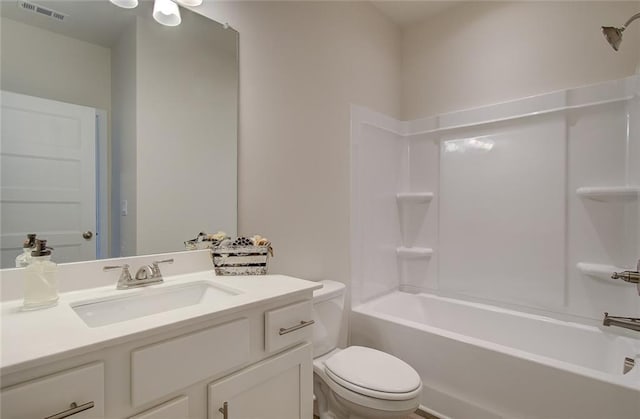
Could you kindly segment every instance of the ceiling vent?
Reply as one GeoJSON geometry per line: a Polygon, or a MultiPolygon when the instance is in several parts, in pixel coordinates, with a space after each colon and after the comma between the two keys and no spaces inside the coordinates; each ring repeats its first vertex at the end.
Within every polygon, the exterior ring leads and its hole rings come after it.
{"type": "Polygon", "coordinates": [[[35,3],[23,0],[19,0],[18,4],[21,9],[39,14],[46,17],[59,21],[63,21],[68,17],[64,14],[56,11],[50,8],[43,6],[39,5],[35,3]]]}

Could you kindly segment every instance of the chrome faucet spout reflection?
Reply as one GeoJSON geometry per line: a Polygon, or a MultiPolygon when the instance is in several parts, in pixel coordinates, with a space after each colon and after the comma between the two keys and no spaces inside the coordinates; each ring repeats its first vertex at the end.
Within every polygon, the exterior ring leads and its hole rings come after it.
{"type": "Polygon", "coordinates": [[[603,326],[615,326],[632,330],[640,332],[640,318],[625,317],[611,316],[606,312],[604,313],[603,326]]]}

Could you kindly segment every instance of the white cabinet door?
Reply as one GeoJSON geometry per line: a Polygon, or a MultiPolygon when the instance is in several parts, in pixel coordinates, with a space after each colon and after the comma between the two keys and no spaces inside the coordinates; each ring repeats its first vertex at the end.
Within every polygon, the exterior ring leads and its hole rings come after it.
{"type": "Polygon", "coordinates": [[[311,419],[313,415],[312,348],[310,344],[300,346],[246,368],[226,378],[217,381],[208,386],[208,418],[213,419],[311,419]]]}

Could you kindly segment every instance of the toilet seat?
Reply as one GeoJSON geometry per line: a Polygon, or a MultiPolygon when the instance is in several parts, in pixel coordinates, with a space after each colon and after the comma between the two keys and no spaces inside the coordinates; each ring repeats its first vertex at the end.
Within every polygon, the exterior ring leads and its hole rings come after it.
{"type": "Polygon", "coordinates": [[[389,354],[369,348],[357,346],[353,346],[345,349],[328,358],[324,363],[326,376],[330,379],[341,386],[349,390],[362,395],[382,400],[399,401],[412,399],[419,395],[422,389],[422,384],[419,376],[415,370],[403,361],[389,354]]]}

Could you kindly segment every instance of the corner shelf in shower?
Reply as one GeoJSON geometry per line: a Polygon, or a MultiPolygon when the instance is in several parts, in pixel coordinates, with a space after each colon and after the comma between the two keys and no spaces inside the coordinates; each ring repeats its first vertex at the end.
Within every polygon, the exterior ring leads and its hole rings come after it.
{"type": "Polygon", "coordinates": [[[604,202],[625,202],[638,201],[640,194],[640,186],[613,186],[609,187],[581,187],[576,190],[577,195],[581,197],[604,202]]]}
{"type": "Polygon", "coordinates": [[[628,285],[630,284],[621,280],[613,279],[611,277],[614,272],[619,272],[627,270],[627,269],[610,265],[601,264],[585,263],[581,262],[576,264],[576,267],[581,274],[612,284],[619,285],[628,285]]]}
{"type": "Polygon", "coordinates": [[[415,247],[397,247],[396,252],[398,257],[406,259],[413,259],[430,258],[433,253],[433,249],[429,248],[415,247]]]}
{"type": "Polygon", "coordinates": [[[399,203],[410,203],[414,204],[423,203],[427,203],[431,201],[434,197],[434,193],[430,192],[410,192],[406,193],[397,193],[396,198],[399,203]]]}

